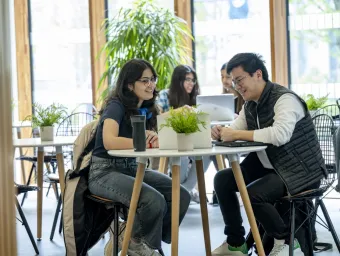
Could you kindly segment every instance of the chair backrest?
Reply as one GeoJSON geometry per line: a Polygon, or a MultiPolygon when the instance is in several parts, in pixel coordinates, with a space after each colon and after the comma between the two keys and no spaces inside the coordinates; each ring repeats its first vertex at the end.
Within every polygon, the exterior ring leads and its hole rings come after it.
{"type": "Polygon", "coordinates": [[[59,125],[56,132],[56,136],[78,136],[82,128],[87,124],[94,120],[94,115],[88,113],[82,112],[78,112],[80,113],[74,113],[65,118],[59,125]]]}
{"type": "Polygon", "coordinates": [[[335,124],[337,127],[340,126],[340,109],[338,105],[339,104],[331,104],[333,105],[328,105],[316,111],[313,116],[316,116],[322,114],[326,114],[330,116],[333,120],[335,124]]]}
{"type": "Polygon", "coordinates": [[[335,157],[335,149],[334,138],[336,130],[332,117],[326,114],[320,114],[313,117],[313,121],[318,138],[323,156],[324,158],[326,167],[328,172],[328,177],[322,181],[320,185],[330,187],[335,180],[337,172],[337,167],[335,157]]]}
{"type": "Polygon", "coordinates": [[[76,109],[73,109],[71,113],[74,114],[72,113],[84,112],[95,115],[95,114],[99,113],[98,112],[96,108],[93,104],[89,103],[82,103],[78,105],[74,108],[76,109]]]}

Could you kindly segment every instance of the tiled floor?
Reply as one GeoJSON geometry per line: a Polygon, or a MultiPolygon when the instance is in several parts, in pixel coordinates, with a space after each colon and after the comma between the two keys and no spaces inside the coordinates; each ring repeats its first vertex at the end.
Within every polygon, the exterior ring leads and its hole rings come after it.
{"type": "MultiPolygon", "coordinates": [[[[205,255],[204,243],[200,211],[200,207],[196,204],[191,204],[180,228],[179,251],[179,256],[201,256],[205,255]]],[[[47,256],[54,256],[65,255],[63,237],[56,232],[54,240],[50,242],[49,237],[55,210],[57,203],[51,191],[49,196],[44,198],[43,215],[43,239],[37,244],[40,251],[40,255],[47,256]]],[[[225,238],[223,231],[224,227],[222,217],[220,213],[219,207],[208,206],[211,240],[212,248],[217,247],[225,238]]],[[[18,255],[23,256],[27,256],[36,255],[25,230],[18,221],[17,227],[18,255]]],[[[334,199],[324,200],[338,235],[340,236],[340,195],[334,191],[330,196],[339,198],[336,200],[334,199]]],[[[36,201],[34,193],[31,193],[24,205],[23,209],[31,227],[33,234],[36,235],[36,201]]],[[[317,227],[319,241],[326,242],[333,242],[331,235],[327,230],[320,226],[317,227]]],[[[103,255],[103,249],[108,237],[107,235],[105,239],[101,240],[95,247],[90,250],[89,255],[92,256],[103,255]]],[[[207,192],[211,193],[212,189],[212,181],[214,174],[213,168],[210,168],[206,175],[207,192]]],[[[333,251],[324,252],[317,254],[324,256],[334,256],[340,254],[335,248],[333,251]]],[[[166,255],[171,255],[171,250],[170,245],[164,244],[163,248],[166,255]]],[[[242,213],[245,219],[245,213],[242,206],[242,213]]],[[[247,230],[249,224],[245,223],[247,230]]]]}

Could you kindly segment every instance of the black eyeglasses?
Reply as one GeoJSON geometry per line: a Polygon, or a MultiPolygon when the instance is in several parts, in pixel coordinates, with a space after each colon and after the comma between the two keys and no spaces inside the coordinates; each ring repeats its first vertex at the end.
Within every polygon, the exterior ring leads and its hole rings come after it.
{"type": "Polygon", "coordinates": [[[197,82],[196,79],[187,78],[186,77],[185,82],[189,82],[188,83],[190,82],[194,84],[194,86],[197,82]]]}
{"type": "Polygon", "coordinates": [[[242,85],[242,80],[243,80],[248,76],[244,76],[236,80],[232,80],[233,86],[236,87],[238,85],[242,85]]]}
{"type": "Polygon", "coordinates": [[[146,88],[147,87],[150,86],[151,83],[156,84],[158,80],[158,78],[156,77],[152,77],[150,78],[143,78],[136,81],[138,81],[142,82],[146,88]]]}

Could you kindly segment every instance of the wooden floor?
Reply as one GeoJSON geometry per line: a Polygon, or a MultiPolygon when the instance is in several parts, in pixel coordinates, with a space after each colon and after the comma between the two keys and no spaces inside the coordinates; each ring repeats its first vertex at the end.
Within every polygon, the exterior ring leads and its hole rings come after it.
{"type": "MultiPolygon", "coordinates": [[[[200,206],[194,203],[191,204],[182,224],[180,228],[179,247],[179,256],[205,256],[202,226],[200,214],[200,206]]],[[[63,237],[56,232],[55,239],[50,242],[49,237],[55,210],[57,203],[52,191],[48,197],[44,197],[43,214],[43,239],[37,243],[40,251],[40,255],[47,256],[58,256],[65,255],[63,237]]],[[[224,227],[223,221],[219,207],[214,207],[209,205],[208,209],[210,226],[211,240],[212,248],[219,246],[225,238],[223,233],[224,227]]],[[[23,256],[27,256],[36,255],[25,230],[17,221],[18,255],[23,256]]],[[[339,236],[340,235],[340,194],[333,192],[330,196],[339,198],[338,200],[334,200],[330,199],[325,201],[326,206],[339,236]]],[[[35,193],[31,193],[25,203],[23,209],[26,216],[31,227],[33,234],[36,235],[36,200],[35,193]]],[[[326,229],[318,225],[317,227],[318,237],[320,242],[333,242],[331,235],[326,229]]],[[[108,239],[108,235],[95,246],[90,250],[89,255],[92,256],[103,255],[103,249],[108,239]]],[[[207,192],[212,192],[212,182],[214,171],[209,169],[206,175],[207,192]]],[[[323,252],[316,255],[322,256],[334,256],[340,254],[335,248],[333,251],[323,252]]],[[[170,245],[164,244],[163,248],[166,255],[171,255],[170,245]]],[[[245,213],[242,206],[242,214],[245,220],[245,213]]],[[[245,223],[246,230],[248,228],[247,223],[245,223]]]]}

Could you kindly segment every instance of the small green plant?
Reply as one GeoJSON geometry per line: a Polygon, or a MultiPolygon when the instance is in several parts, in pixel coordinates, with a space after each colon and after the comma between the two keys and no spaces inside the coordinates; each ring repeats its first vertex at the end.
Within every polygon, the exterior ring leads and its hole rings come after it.
{"type": "Polygon", "coordinates": [[[202,125],[205,129],[206,123],[207,122],[200,120],[201,115],[205,115],[207,114],[201,111],[192,110],[184,107],[176,110],[175,111],[172,107],[169,112],[169,116],[165,120],[165,124],[160,125],[160,130],[165,127],[168,127],[173,129],[176,133],[180,133],[189,134],[194,133],[200,131],[199,125],[202,125]]]}
{"type": "Polygon", "coordinates": [[[309,111],[310,110],[316,110],[324,106],[328,99],[328,94],[325,96],[318,98],[317,98],[313,95],[312,94],[308,94],[304,99],[307,105],[309,111]]]}
{"type": "Polygon", "coordinates": [[[27,116],[24,120],[25,121],[31,121],[33,127],[42,127],[53,126],[53,125],[58,123],[62,120],[67,116],[66,108],[62,105],[53,103],[53,104],[45,108],[41,105],[37,103],[35,103],[34,105],[33,103],[34,114],[32,115],[27,116]]]}

